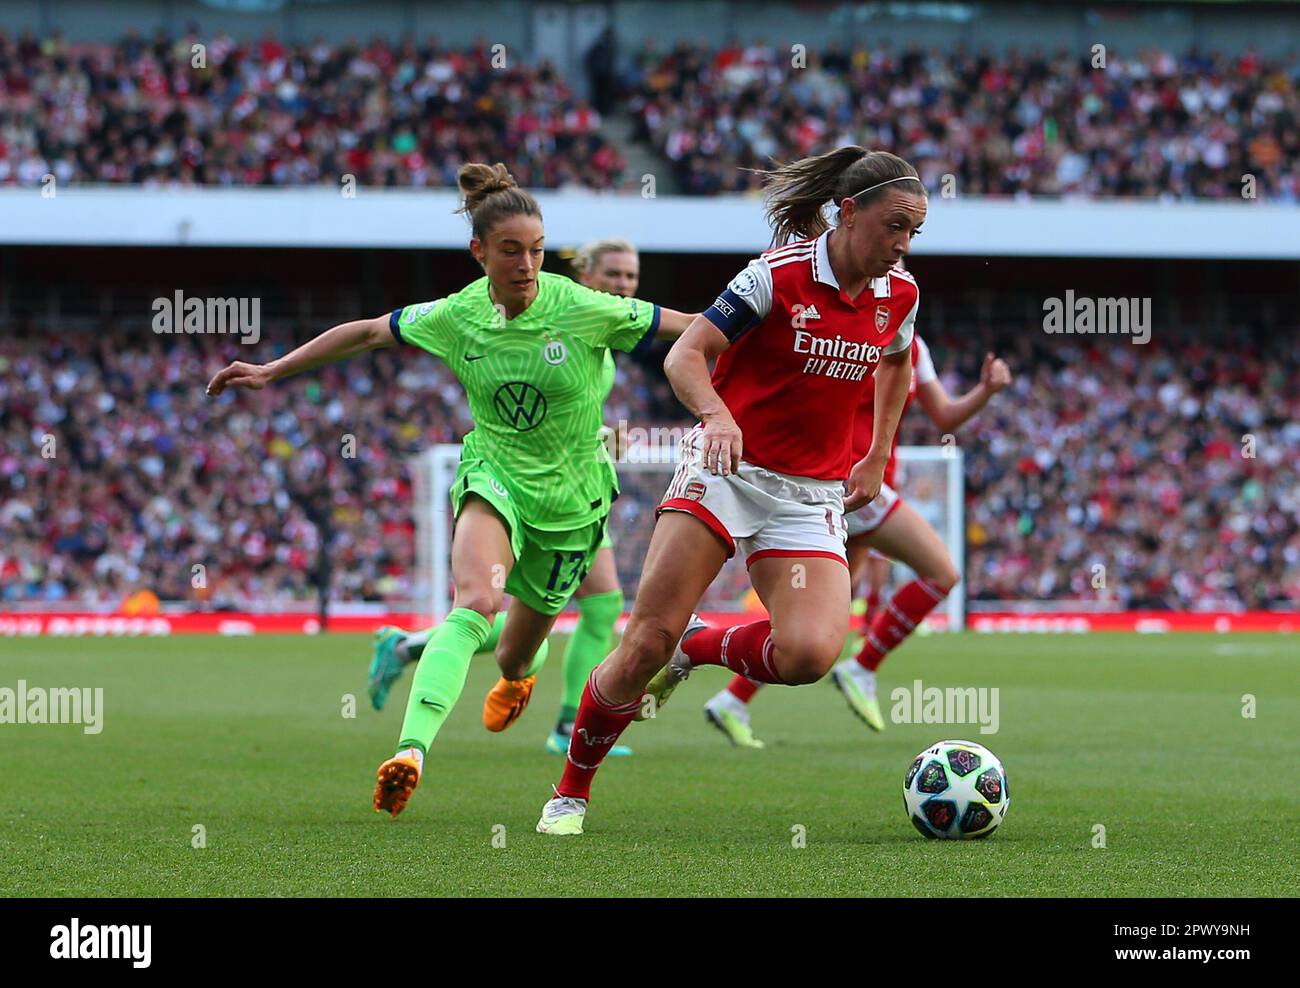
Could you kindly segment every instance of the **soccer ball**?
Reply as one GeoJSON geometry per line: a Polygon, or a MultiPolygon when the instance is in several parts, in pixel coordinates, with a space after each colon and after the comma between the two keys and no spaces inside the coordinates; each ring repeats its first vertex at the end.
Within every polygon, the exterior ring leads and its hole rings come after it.
{"type": "Polygon", "coordinates": [[[1009,807],[1010,796],[1006,772],[998,758],[987,748],[977,743],[961,740],[946,740],[929,747],[916,756],[906,774],[903,790],[905,808],[914,826],[927,838],[976,839],[990,836],[1002,822],[1009,807]]]}

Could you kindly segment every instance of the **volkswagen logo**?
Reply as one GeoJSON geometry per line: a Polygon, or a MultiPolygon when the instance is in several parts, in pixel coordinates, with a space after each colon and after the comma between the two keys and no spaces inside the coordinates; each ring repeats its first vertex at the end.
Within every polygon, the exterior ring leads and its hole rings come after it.
{"type": "Polygon", "coordinates": [[[504,423],[522,432],[529,431],[542,423],[547,413],[547,401],[544,395],[532,385],[526,382],[515,381],[504,384],[496,390],[494,397],[494,406],[499,417],[504,423]]]}

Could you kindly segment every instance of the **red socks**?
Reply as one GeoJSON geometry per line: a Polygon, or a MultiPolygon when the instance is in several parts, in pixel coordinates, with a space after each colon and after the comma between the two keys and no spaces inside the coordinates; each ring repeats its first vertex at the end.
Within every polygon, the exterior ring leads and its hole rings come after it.
{"type": "Polygon", "coordinates": [[[877,591],[873,590],[868,593],[865,599],[865,609],[863,615],[863,627],[869,626],[870,621],[874,618],[880,605],[880,596],[877,591]]]}
{"type": "Polygon", "coordinates": [[[864,643],[856,659],[865,668],[874,672],[889,652],[911,633],[924,617],[946,598],[948,592],[929,580],[916,579],[900,588],[874,618],[866,634],[864,643]]]}
{"type": "Polygon", "coordinates": [[[593,670],[582,695],[571,738],[562,779],[557,788],[558,795],[589,800],[591,783],[604,757],[633,719],[640,706],[641,698],[625,704],[612,704],[600,696],[595,686],[595,671],[593,670]]]}
{"type": "Polygon", "coordinates": [[[762,684],[738,674],[727,686],[727,690],[742,703],[748,703],[759,689],[762,684]]]}
{"type": "Polygon", "coordinates": [[[725,628],[706,627],[690,636],[682,647],[693,665],[717,664],[760,683],[785,684],[774,666],[770,622],[765,620],[750,624],[725,628]]]}

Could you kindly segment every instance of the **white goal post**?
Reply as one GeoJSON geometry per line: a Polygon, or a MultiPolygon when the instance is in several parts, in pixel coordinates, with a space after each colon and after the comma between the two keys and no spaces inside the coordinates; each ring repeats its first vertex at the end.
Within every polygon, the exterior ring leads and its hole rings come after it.
{"type": "MultiPolygon", "coordinates": [[[[415,502],[417,547],[414,612],[430,623],[440,621],[450,609],[452,597],[450,556],[452,525],[449,495],[462,448],[457,444],[441,444],[421,452],[411,460],[415,502]]],[[[640,568],[654,523],[654,510],[671,480],[679,452],[675,443],[634,448],[616,464],[623,493],[611,508],[610,525],[618,569],[629,604],[635,594],[640,568]]],[[[942,537],[958,569],[965,573],[964,475],[962,450],[954,445],[898,447],[897,487],[901,495],[942,537]]],[[[743,611],[754,603],[743,561],[738,557],[730,559],[700,604],[701,611],[743,611]]],[[[961,631],[965,624],[964,581],[930,620],[930,627],[961,631]]],[[[896,586],[909,570],[895,562],[890,583],[896,586]]]]}

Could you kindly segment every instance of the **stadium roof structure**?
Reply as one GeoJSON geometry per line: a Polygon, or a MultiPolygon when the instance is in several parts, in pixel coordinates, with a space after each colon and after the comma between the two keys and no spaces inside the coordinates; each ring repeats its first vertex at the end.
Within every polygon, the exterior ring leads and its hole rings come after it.
{"type": "MultiPolygon", "coordinates": [[[[111,187],[75,187],[48,198],[31,189],[0,189],[0,245],[54,245],[461,249],[470,237],[464,220],[452,214],[458,202],[454,191],[358,189],[354,199],[324,188],[167,190],[111,187]]],[[[1300,205],[1262,201],[1165,203],[1142,200],[1027,201],[933,196],[924,236],[915,245],[916,254],[951,255],[1244,259],[1300,260],[1300,205]]],[[[552,243],[578,243],[617,231],[634,238],[644,252],[753,253],[770,240],[759,198],[747,196],[645,198],[632,194],[537,192],[552,243]]]]}

